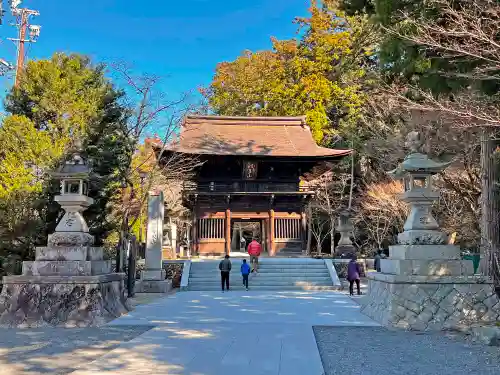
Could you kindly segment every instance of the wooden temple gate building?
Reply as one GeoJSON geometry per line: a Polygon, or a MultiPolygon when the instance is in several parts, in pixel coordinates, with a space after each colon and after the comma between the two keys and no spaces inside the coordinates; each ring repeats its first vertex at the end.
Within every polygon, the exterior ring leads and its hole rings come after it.
{"type": "Polygon", "coordinates": [[[176,153],[194,156],[201,161],[195,172],[195,178],[183,184],[183,198],[192,215],[191,242],[191,254],[208,255],[219,255],[240,249],[240,244],[249,242],[252,237],[257,237],[263,246],[264,251],[271,255],[304,252],[308,243],[307,202],[315,193],[304,187],[304,176],[310,173],[314,167],[322,163],[336,161],[352,151],[325,148],[317,146],[304,117],[251,117],[187,116],[183,122],[178,141],[163,149],[159,155],[160,163],[176,153]],[[245,232],[250,226],[252,233],[245,232]]]}

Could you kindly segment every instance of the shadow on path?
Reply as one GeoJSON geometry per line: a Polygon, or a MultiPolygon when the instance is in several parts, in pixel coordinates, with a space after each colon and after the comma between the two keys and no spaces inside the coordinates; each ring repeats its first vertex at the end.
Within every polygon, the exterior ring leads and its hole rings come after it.
{"type": "Polygon", "coordinates": [[[149,330],[152,326],[122,326],[118,327],[82,328],[55,328],[51,327],[31,329],[0,329],[0,371],[1,375],[50,374],[68,374],[96,359],[116,348],[122,343],[131,340],[149,330]]]}

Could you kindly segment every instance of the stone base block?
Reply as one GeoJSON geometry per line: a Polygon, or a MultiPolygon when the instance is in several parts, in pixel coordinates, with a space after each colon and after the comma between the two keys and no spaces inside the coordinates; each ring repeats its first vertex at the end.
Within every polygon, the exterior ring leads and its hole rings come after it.
{"type": "Polygon", "coordinates": [[[362,312],[383,325],[413,330],[436,330],[451,329],[480,322],[495,322],[500,316],[500,300],[494,290],[491,280],[483,278],[444,277],[444,282],[421,281],[417,283],[414,278],[401,276],[387,275],[392,277],[378,277],[386,275],[381,274],[375,275],[371,274],[368,276],[369,282],[369,292],[362,301],[362,312]]]}
{"type": "Polygon", "coordinates": [[[337,256],[341,256],[343,255],[349,257],[357,252],[354,246],[352,245],[340,245],[335,248],[335,253],[337,256]]]}
{"type": "Polygon", "coordinates": [[[82,232],[57,232],[48,235],[48,243],[49,247],[55,247],[59,246],[64,247],[83,247],[92,246],[94,243],[94,237],[88,233],[82,232]]]}
{"type": "Polygon", "coordinates": [[[460,249],[458,246],[450,245],[435,245],[431,246],[427,245],[396,245],[390,246],[389,254],[391,259],[408,260],[457,260],[461,259],[460,253],[460,249]]]}
{"type": "Polygon", "coordinates": [[[160,281],[165,280],[166,276],[166,271],[163,269],[160,269],[156,270],[143,270],[141,273],[141,280],[147,280],[160,281]]]}
{"type": "Polygon", "coordinates": [[[36,260],[53,261],[80,261],[103,260],[103,249],[99,247],[71,247],[55,246],[53,247],[40,247],[36,248],[36,260]]]}
{"type": "Polygon", "coordinates": [[[169,293],[172,289],[172,280],[140,280],[136,282],[134,291],[137,293],[169,293]]]}
{"type": "Polygon", "coordinates": [[[0,298],[0,326],[9,327],[39,327],[48,326],[79,327],[100,326],[131,310],[126,299],[124,282],[125,274],[110,274],[98,276],[10,276],[3,279],[4,284],[0,298]]]}
{"type": "Polygon", "coordinates": [[[472,276],[474,273],[473,264],[471,261],[451,260],[410,260],[388,259],[381,259],[381,272],[386,274],[403,275],[417,275],[440,276],[472,276]]]}
{"type": "Polygon", "coordinates": [[[79,276],[102,275],[111,273],[112,263],[110,260],[102,261],[104,260],[94,261],[43,261],[38,260],[34,261],[23,261],[22,271],[23,275],[30,276],[79,276]]]}
{"type": "Polygon", "coordinates": [[[99,260],[97,261],[91,261],[91,267],[92,275],[101,275],[108,274],[112,272],[112,261],[110,260],[99,260]]]}
{"type": "Polygon", "coordinates": [[[22,267],[22,274],[28,276],[54,276],[58,275],[73,276],[89,276],[92,274],[91,263],[90,261],[24,261],[22,267]]]}
{"type": "Polygon", "coordinates": [[[434,229],[410,229],[405,226],[404,231],[398,235],[398,243],[405,245],[443,245],[447,243],[448,238],[446,234],[434,229]]]}

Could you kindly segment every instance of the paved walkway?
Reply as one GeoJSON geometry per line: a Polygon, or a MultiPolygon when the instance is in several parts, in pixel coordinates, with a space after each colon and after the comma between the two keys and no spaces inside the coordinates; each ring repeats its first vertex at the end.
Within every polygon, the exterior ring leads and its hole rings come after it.
{"type": "Polygon", "coordinates": [[[183,292],[139,307],[133,312],[110,323],[114,325],[132,326],[155,325],[152,329],[112,351],[78,371],[73,375],[126,374],[245,375],[320,375],[324,373],[312,327],[318,325],[341,326],[377,326],[374,322],[360,313],[358,305],[347,296],[331,292],[251,292],[183,292]]]}

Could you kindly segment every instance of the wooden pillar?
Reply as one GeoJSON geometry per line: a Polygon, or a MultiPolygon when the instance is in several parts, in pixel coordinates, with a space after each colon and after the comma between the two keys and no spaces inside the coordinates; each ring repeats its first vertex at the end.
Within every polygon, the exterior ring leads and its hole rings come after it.
{"type": "Polygon", "coordinates": [[[274,209],[271,209],[269,213],[270,227],[270,234],[269,236],[270,240],[270,244],[269,255],[274,256],[275,254],[274,246],[275,238],[275,232],[274,234],[275,228],[275,214],[274,209]]]}
{"type": "Polygon", "coordinates": [[[261,242],[263,250],[264,251],[268,253],[269,253],[269,240],[268,242],[269,234],[268,236],[269,228],[269,219],[267,218],[262,220],[262,237],[261,242]]]}
{"type": "Polygon", "coordinates": [[[193,214],[192,233],[192,242],[190,252],[191,250],[191,255],[198,254],[198,223],[196,211],[194,211],[193,214]]]}
{"type": "Polygon", "coordinates": [[[301,226],[300,237],[302,240],[302,251],[305,252],[306,252],[307,244],[307,219],[306,214],[305,212],[301,212],[301,226]]]}
{"type": "Polygon", "coordinates": [[[225,250],[227,255],[231,254],[230,253],[231,241],[231,213],[230,208],[226,209],[226,213],[225,218],[226,222],[225,241],[226,239],[225,246],[225,250]]]}
{"type": "Polygon", "coordinates": [[[311,205],[308,205],[308,211],[307,215],[308,217],[308,221],[307,240],[306,253],[308,256],[311,252],[311,248],[312,234],[312,212],[311,205]]]}

